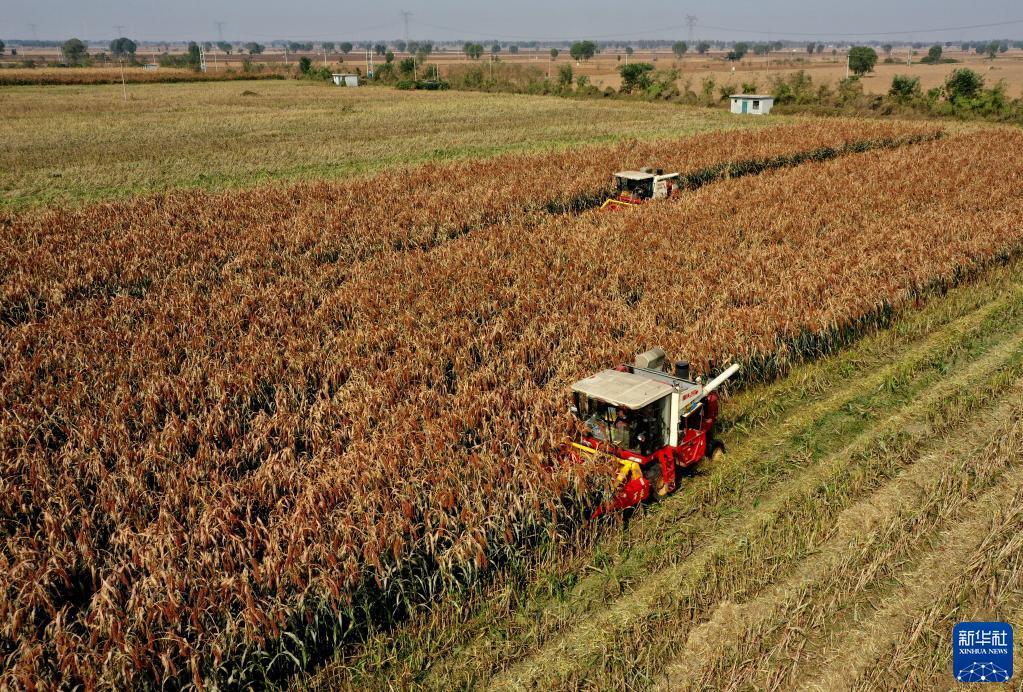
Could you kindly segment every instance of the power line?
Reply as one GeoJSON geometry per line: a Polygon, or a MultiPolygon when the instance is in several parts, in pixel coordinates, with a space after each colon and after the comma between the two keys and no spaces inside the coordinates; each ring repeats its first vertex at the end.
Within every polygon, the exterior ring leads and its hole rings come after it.
{"type": "MultiPolygon", "coordinates": [[[[991,23],[923,29],[908,29],[893,31],[855,32],[797,32],[729,27],[699,23],[701,28],[726,32],[770,36],[813,37],[868,37],[934,33],[1009,26],[1023,24],[1023,19],[1017,19],[991,23]]],[[[545,36],[504,34],[433,24],[419,21],[418,25],[432,29],[453,32],[463,37],[486,36],[500,39],[519,40],[566,41],[579,39],[579,35],[574,36],[545,36]]],[[[591,39],[603,39],[610,40],[628,37],[656,34],[666,35],[673,31],[692,28],[688,20],[691,15],[687,15],[686,24],[660,26],[656,28],[602,35],[587,35],[591,39]]]]}
{"type": "Polygon", "coordinates": [[[925,29],[912,29],[893,31],[856,32],[795,32],[742,29],[733,27],[726,27],[703,24],[701,27],[722,31],[760,35],[769,35],[774,34],[783,36],[828,37],[869,37],[935,33],[1007,26],[1019,24],[1023,24],[1023,19],[990,23],[925,29]]]}

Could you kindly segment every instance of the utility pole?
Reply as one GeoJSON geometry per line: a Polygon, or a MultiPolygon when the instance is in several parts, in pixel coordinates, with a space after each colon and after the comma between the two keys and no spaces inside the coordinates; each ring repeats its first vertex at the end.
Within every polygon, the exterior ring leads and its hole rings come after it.
{"type": "Polygon", "coordinates": [[[688,25],[688,40],[691,48],[693,48],[695,32],[695,27],[698,20],[697,16],[688,14],[685,17],[686,24],[688,25]]]}
{"type": "Polygon", "coordinates": [[[33,23],[29,23],[28,26],[29,27],[33,37],[33,40],[36,41],[38,40],[37,31],[37,24],[33,23]]]}
{"type": "Polygon", "coordinates": [[[406,46],[406,50],[408,50],[408,45],[410,40],[409,27],[409,18],[412,13],[404,10],[399,13],[403,16],[404,30],[404,38],[406,46]]]}
{"type": "Polygon", "coordinates": [[[114,27],[117,32],[117,36],[115,36],[115,38],[119,38],[123,36],[124,36],[125,25],[124,25],[118,24],[120,25],[114,25],[114,27]]]}

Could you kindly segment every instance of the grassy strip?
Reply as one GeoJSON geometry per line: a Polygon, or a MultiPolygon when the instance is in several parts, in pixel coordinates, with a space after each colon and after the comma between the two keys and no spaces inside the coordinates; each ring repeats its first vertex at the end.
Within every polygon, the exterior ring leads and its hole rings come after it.
{"type": "Polygon", "coordinates": [[[685,643],[692,621],[706,618],[716,603],[727,598],[748,598],[790,570],[795,563],[814,554],[830,534],[841,509],[918,458],[923,441],[963,424],[968,410],[1004,390],[1023,373],[1023,338],[1016,334],[1010,339],[1011,357],[998,352],[932,384],[922,395],[901,405],[837,453],[828,454],[785,488],[776,489],[764,504],[749,511],[737,527],[720,534],[715,544],[643,580],[642,587],[544,650],[538,656],[513,669],[501,682],[511,686],[568,685],[582,684],[613,687],[648,684],[660,665],[685,643]],[[604,657],[604,651],[639,650],[638,659],[628,664],[604,657]],[[672,625],[662,629],[657,623],[672,625]]]}
{"type": "Polygon", "coordinates": [[[895,481],[840,515],[837,531],[822,552],[789,580],[747,604],[728,609],[713,638],[715,647],[706,651],[706,636],[698,629],[678,658],[679,666],[665,675],[665,685],[672,688],[680,679],[696,686],[752,685],[757,687],[792,686],[804,660],[817,670],[823,657],[809,653],[830,628],[846,632],[855,625],[845,622],[841,614],[856,606],[856,620],[860,621],[879,591],[892,586],[895,573],[933,548],[936,533],[972,509],[972,501],[995,485],[1008,470],[1022,461],[1019,448],[989,444],[991,439],[1019,441],[1023,429],[1018,422],[1023,406],[1019,403],[1023,388],[1018,381],[995,410],[981,409],[970,424],[966,440],[960,432],[928,443],[929,453],[895,481]],[[694,644],[702,653],[690,651],[694,644]],[[871,599],[863,598],[869,588],[871,599]]]}
{"type": "Polygon", "coordinates": [[[818,444],[837,445],[861,428],[863,421],[845,420],[853,428],[842,435],[838,427],[847,410],[857,410],[870,403],[862,397],[888,383],[905,399],[913,396],[909,381],[904,381],[892,356],[923,337],[927,337],[910,351],[914,357],[904,364],[913,372],[927,362],[937,366],[949,357],[953,366],[986,342],[981,334],[997,330],[1018,313],[1018,295],[1010,301],[1003,288],[1018,278],[1019,268],[1015,265],[997,270],[976,286],[964,287],[900,321],[894,329],[866,338],[857,348],[803,368],[793,378],[740,394],[727,409],[736,413],[739,421],[729,440],[773,422],[776,426],[755,438],[754,447],[714,469],[710,478],[694,478],[695,487],[673,498],[629,534],[612,530],[604,546],[591,551],[585,546],[574,560],[566,560],[565,551],[550,551],[554,559],[532,563],[506,575],[486,599],[457,596],[452,607],[438,606],[435,613],[421,614],[396,637],[374,637],[358,656],[329,667],[316,681],[328,685],[380,686],[395,682],[442,687],[447,681],[456,686],[476,684],[490,675],[486,672],[526,655],[574,621],[579,621],[624,591],[667,555],[685,555],[715,530],[693,517],[698,513],[721,521],[753,502],[765,484],[757,471],[748,468],[745,459],[754,459],[770,448],[776,452],[759,464],[779,478],[801,468],[787,460],[807,454],[812,430],[818,430],[818,444]],[[955,338],[931,336],[934,328],[951,323],[955,338]],[[807,399],[815,400],[839,387],[824,403],[806,408],[807,399]],[[833,421],[817,421],[822,408],[836,413],[833,421]],[[793,427],[804,432],[801,443],[791,438],[793,427]],[[792,421],[781,418],[796,410],[792,421]],[[465,641],[478,641],[466,650],[465,641]],[[1003,294],[991,303],[992,294],[1003,294]]]}
{"type": "Polygon", "coordinates": [[[992,491],[976,508],[974,520],[959,527],[952,539],[958,550],[937,554],[919,575],[920,581],[932,587],[920,601],[917,616],[904,627],[887,629],[888,636],[897,638],[894,643],[858,671],[858,676],[846,678],[846,684],[859,689],[876,689],[892,679],[904,681],[907,688],[925,689],[936,679],[949,685],[951,670],[951,634],[953,625],[959,621],[976,619],[979,612],[995,619],[1011,619],[1010,613],[1000,607],[1023,589],[1023,534],[1019,529],[1023,521],[1023,473],[1016,471],[1005,485],[992,491]]]}

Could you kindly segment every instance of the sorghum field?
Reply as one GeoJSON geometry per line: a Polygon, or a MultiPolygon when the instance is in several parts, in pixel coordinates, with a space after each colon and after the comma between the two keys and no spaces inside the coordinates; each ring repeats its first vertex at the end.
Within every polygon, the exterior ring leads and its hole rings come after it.
{"type": "MultiPolygon", "coordinates": [[[[126,201],[11,214],[2,218],[0,417],[0,650],[3,686],[255,685],[284,682],[381,628],[421,616],[423,606],[477,587],[503,567],[530,560],[538,547],[591,536],[585,504],[607,484],[606,469],[549,465],[566,427],[565,388],[569,382],[656,343],[708,373],[729,360],[743,363],[745,383],[768,382],[891,324],[897,315],[999,263],[1012,262],[1023,238],[1018,192],[1023,181],[1023,134],[1006,130],[944,135],[932,126],[826,120],[811,124],[403,168],[348,182],[322,182],[217,194],[192,190],[126,201]],[[682,171],[688,190],[675,199],[612,215],[596,211],[611,170],[648,164],[682,171]]],[[[632,621],[608,611],[604,640],[579,627],[576,648],[542,650],[435,682],[579,683],[588,679],[572,666],[611,636],[630,640],[632,621]]],[[[1014,384],[998,353],[984,355],[960,374],[963,396],[1005,395],[1014,384]]],[[[833,528],[813,495],[775,495],[778,513],[799,507],[822,533],[833,528]]],[[[699,613],[746,588],[718,577],[715,588],[675,603],[699,613]]],[[[895,427],[877,450],[848,452],[853,460],[889,464],[910,441],[895,427]]],[[[787,532],[766,520],[746,558],[776,564],[756,551],[785,550],[787,532]]],[[[880,382],[898,395],[923,375],[909,369],[880,382]]],[[[755,429],[762,408],[750,405],[732,429],[755,429]]],[[[425,685],[421,670],[401,670],[396,678],[425,685]]],[[[925,421],[945,426],[943,409],[926,410],[925,421]]],[[[342,666],[335,683],[362,685],[342,666]]],[[[1015,446],[1013,428],[996,438],[1015,446]]],[[[701,492],[730,493],[722,484],[701,492]]]]}

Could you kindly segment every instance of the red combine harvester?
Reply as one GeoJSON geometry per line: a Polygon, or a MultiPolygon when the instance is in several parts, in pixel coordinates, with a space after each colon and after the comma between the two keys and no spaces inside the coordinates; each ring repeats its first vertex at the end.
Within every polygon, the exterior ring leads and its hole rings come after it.
{"type": "Polygon", "coordinates": [[[615,196],[608,199],[601,205],[600,210],[613,211],[643,204],[651,200],[665,199],[670,198],[679,187],[680,183],[680,173],[671,173],[665,174],[662,169],[644,168],[638,171],[620,171],[614,174],[615,196]]]}
{"type": "Polygon", "coordinates": [[[673,373],[666,372],[664,351],[657,348],[638,355],[633,364],[603,371],[573,384],[574,402],[572,411],[577,420],[577,438],[565,444],[564,450],[572,461],[584,463],[600,455],[610,456],[620,464],[614,497],[596,510],[595,517],[607,511],[637,506],[654,494],[661,498],[676,489],[678,469],[693,465],[705,457],[716,457],[724,451],[713,435],[718,409],[717,388],[740,369],[735,363],[705,385],[700,378],[690,379],[689,364],[684,361],[674,364],[673,373]]]}

